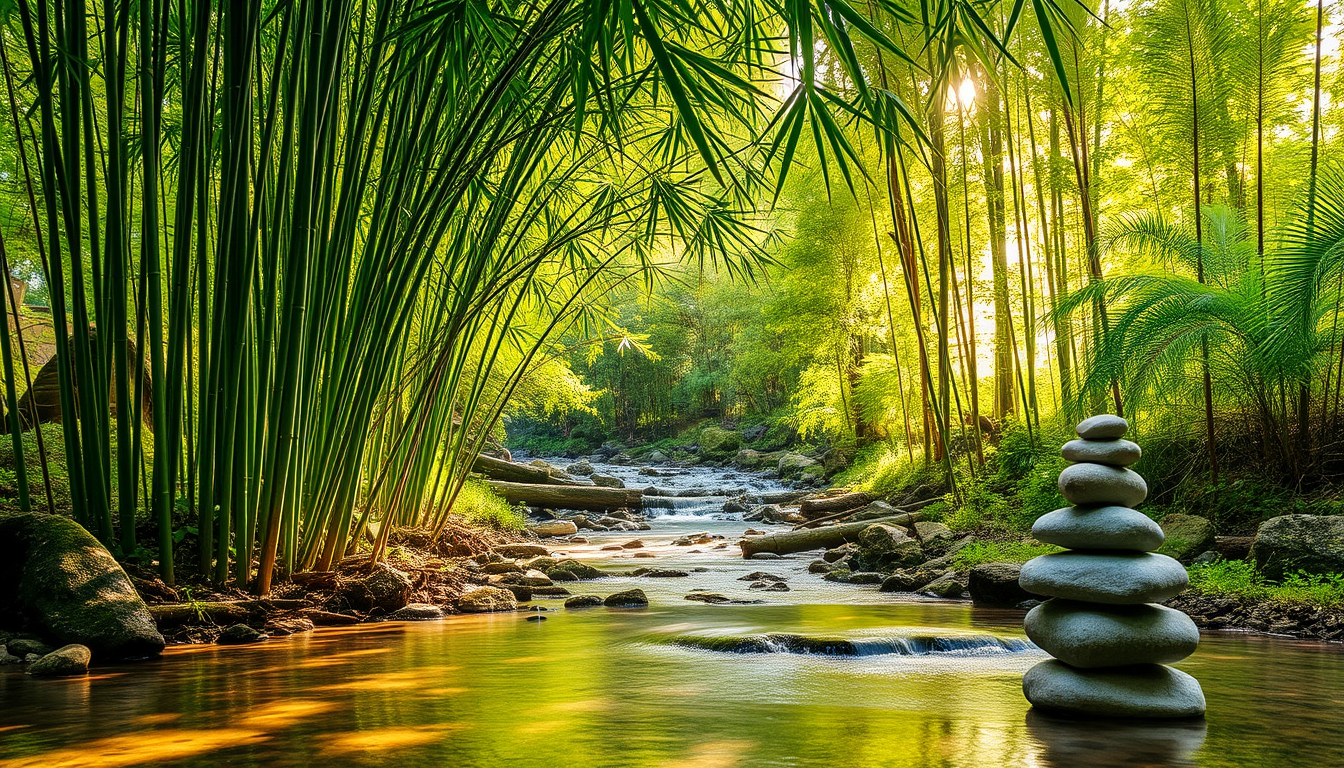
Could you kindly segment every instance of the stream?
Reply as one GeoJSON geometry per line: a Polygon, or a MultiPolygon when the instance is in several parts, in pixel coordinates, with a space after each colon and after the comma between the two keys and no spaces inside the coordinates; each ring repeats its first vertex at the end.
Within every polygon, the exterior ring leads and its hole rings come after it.
{"type": "MultiPolygon", "coordinates": [[[[1344,763],[1344,646],[1224,632],[1204,635],[1199,652],[1177,666],[1201,680],[1208,702],[1207,720],[1193,723],[1112,724],[1058,720],[1031,713],[1019,687],[1022,673],[1046,656],[1023,637],[1021,611],[975,609],[969,603],[881,593],[875,587],[833,584],[805,571],[813,553],[766,561],[743,561],[734,543],[746,528],[785,530],[722,516],[723,495],[664,496],[649,510],[651,531],[585,534],[590,543],[557,548],[615,575],[567,586],[576,594],[607,594],[639,586],[649,595],[649,608],[565,610],[560,599],[537,599],[546,612],[455,616],[442,621],[331,628],[243,647],[177,646],[153,662],[95,667],[87,677],[37,681],[14,667],[0,668],[0,768],[23,766],[565,766],[854,766],[927,767],[1074,766],[1324,766],[1344,763]],[[672,545],[672,541],[699,531],[725,537],[728,547],[672,545]],[[641,566],[686,571],[685,577],[655,578],[616,575],[641,566]],[[789,592],[750,588],[754,571],[782,578],[789,592]],[[736,603],[713,604],[683,599],[698,592],[719,593],[736,603]],[[645,545],[635,549],[602,549],[635,539],[645,545]]],[[[638,467],[594,465],[634,487],[653,486],[680,494],[699,489],[745,488],[758,493],[783,489],[772,480],[732,470],[695,469],[664,477],[641,476],[638,467]]]]}

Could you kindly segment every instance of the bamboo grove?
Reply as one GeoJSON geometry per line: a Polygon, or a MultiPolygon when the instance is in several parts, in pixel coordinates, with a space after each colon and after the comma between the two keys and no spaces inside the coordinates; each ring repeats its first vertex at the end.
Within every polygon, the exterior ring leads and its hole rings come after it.
{"type": "MultiPolygon", "coordinates": [[[[268,591],[276,575],[328,567],[367,535],[379,559],[395,526],[444,529],[470,464],[513,392],[546,384],[527,379],[556,333],[600,323],[600,296],[627,281],[646,280],[668,259],[713,263],[750,279],[762,257],[753,218],[783,182],[803,134],[852,191],[862,175],[844,125],[860,119],[895,145],[909,140],[920,104],[866,79],[858,50],[877,49],[893,61],[916,62],[874,19],[919,25],[936,80],[955,67],[954,49],[984,24],[985,6],[969,3],[725,2],[678,0],[294,0],[217,3],[206,0],[20,0],[5,13],[4,62],[10,134],[22,163],[23,186],[56,337],[62,429],[73,515],[123,555],[137,552],[137,511],[148,513],[162,575],[172,582],[176,541],[194,534],[193,568],[209,579],[268,591]],[[767,94],[786,60],[799,66],[782,101],[767,94]]],[[[9,423],[22,467],[15,381],[32,376],[22,344],[5,354],[9,423]]],[[[1065,30],[1063,10],[1048,0],[1002,8],[1018,20],[1024,9],[1065,30]]]]}

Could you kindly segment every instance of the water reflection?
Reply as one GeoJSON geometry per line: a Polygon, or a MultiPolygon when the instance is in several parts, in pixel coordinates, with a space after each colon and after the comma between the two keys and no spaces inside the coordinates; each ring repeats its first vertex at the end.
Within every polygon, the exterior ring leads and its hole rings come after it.
{"type": "Polygon", "coordinates": [[[1135,722],[1067,719],[1031,710],[1026,715],[1027,729],[1032,738],[1040,743],[1042,761],[1047,765],[1068,768],[1075,766],[1089,766],[1093,768],[1132,768],[1136,766],[1158,766],[1176,768],[1195,765],[1192,758],[1204,743],[1207,733],[1207,724],[1203,718],[1188,720],[1135,722]]]}

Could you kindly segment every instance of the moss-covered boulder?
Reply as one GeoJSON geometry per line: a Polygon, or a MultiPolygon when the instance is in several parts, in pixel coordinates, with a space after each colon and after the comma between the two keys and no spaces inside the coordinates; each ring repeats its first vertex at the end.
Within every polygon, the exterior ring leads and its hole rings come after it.
{"type": "Polygon", "coordinates": [[[80,644],[89,648],[95,661],[152,656],[162,651],[165,642],[148,610],[121,566],[95,537],[78,524],[59,515],[30,513],[0,515],[0,582],[7,586],[0,593],[0,623],[15,624],[13,628],[34,632],[60,644],[80,644]]]}
{"type": "Polygon", "coordinates": [[[705,458],[717,460],[723,460],[734,456],[741,446],[741,434],[735,431],[727,430],[716,427],[706,427],[701,431],[699,439],[700,455],[705,458]]]}
{"type": "Polygon", "coordinates": [[[785,453],[779,457],[777,465],[778,476],[782,479],[791,479],[801,476],[804,470],[817,464],[814,459],[797,453],[785,453]]]}
{"type": "Polygon", "coordinates": [[[1344,516],[1320,516],[1295,514],[1271,518],[1260,525],[1251,550],[1251,557],[1264,574],[1276,578],[1299,571],[1314,574],[1344,573],[1344,516]]]}
{"type": "Polygon", "coordinates": [[[1215,535],[1214,525],[1206,518],[1187,514],[1173,513],[1165,516],[1159,524],[1164,535],[1164,542],[1157,552],[1186,563],[1213,547],[1215,535]]]}

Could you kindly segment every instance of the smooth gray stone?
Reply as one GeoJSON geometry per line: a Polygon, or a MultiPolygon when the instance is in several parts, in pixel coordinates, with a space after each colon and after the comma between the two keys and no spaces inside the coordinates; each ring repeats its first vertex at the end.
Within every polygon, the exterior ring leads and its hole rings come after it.
{"type": "Polygon", "coordinates": [[[1135,507],[1147,497],[1147,485],[1143,478],[1132,470],[1093,463],[1082,463],[1069,466],[1060,473],[1058,487],[1065,498],[1071,503],[1077,505],[1116,505],[1130,507],[1135,507]]]}
{"type": "Polygon", "coordinates": [[[1106,506],[1098,508],[1068,507],[1042,515],[1033,525],[1032,534],[1039,541],[1072,549],[1090,549],[1152,551],[1161,547],[1165,539],[1162,527],[1144,514],[1124,506],[1106,506]]]}
{"type": "Polygon", "coordinates": [[[1135,443],[1124,439],[1104,440],[1092,440],[1079,439],[1070,441],[1063,446],[1061,453],[1066,460],[1077,463],[1084,462],[1099,463],[1113,466],[1126,467],[1138,461],[1142,455],[1141,448],[1135,443]]]}
{"type": "Polygon", "coordinates": [[[1156,664],[1129,666],[1095,670],[1079,670],[1053,659],[1037,664],[1023,676],[1023,692],[1032,705],[1045,711],[1104,717],[1147,718],[1182,718],[1202,715],[1207,704],[1198,681],[1184,672],[1156,664]]]}
{"type": "Polygon", "coordinates": [[[1171,557],[1150,553],[1071,551],[1040,556],[1023,565],[1019,579],[1022,588],[1037,594],[1095,603],[1129,605],[1162,601],[1179,594],[1188,586],[1188,576],[1184,567],[1171,557]]]}
{"type": "Polygon", "coordinates": [[[1025,618],[1025,630],[1031,640],[1048,653],[1075,668],[1091,668],[1150,663],[1172,663],[1187,657],[1198,648],[1199,629],[1185,613],[1161,605],[1104,606],[1054,599],[1033,608],[1025,618]]]}
{"type": "Polygon", "coordinates": [[[1100,414],[1084,420],[1076,426],[1076,433],[1080,438],[1092,440],[1118,439],[1124,436],[1128,428],[1128,422],[1123,418],[1109,414],[1100,414]]]}

